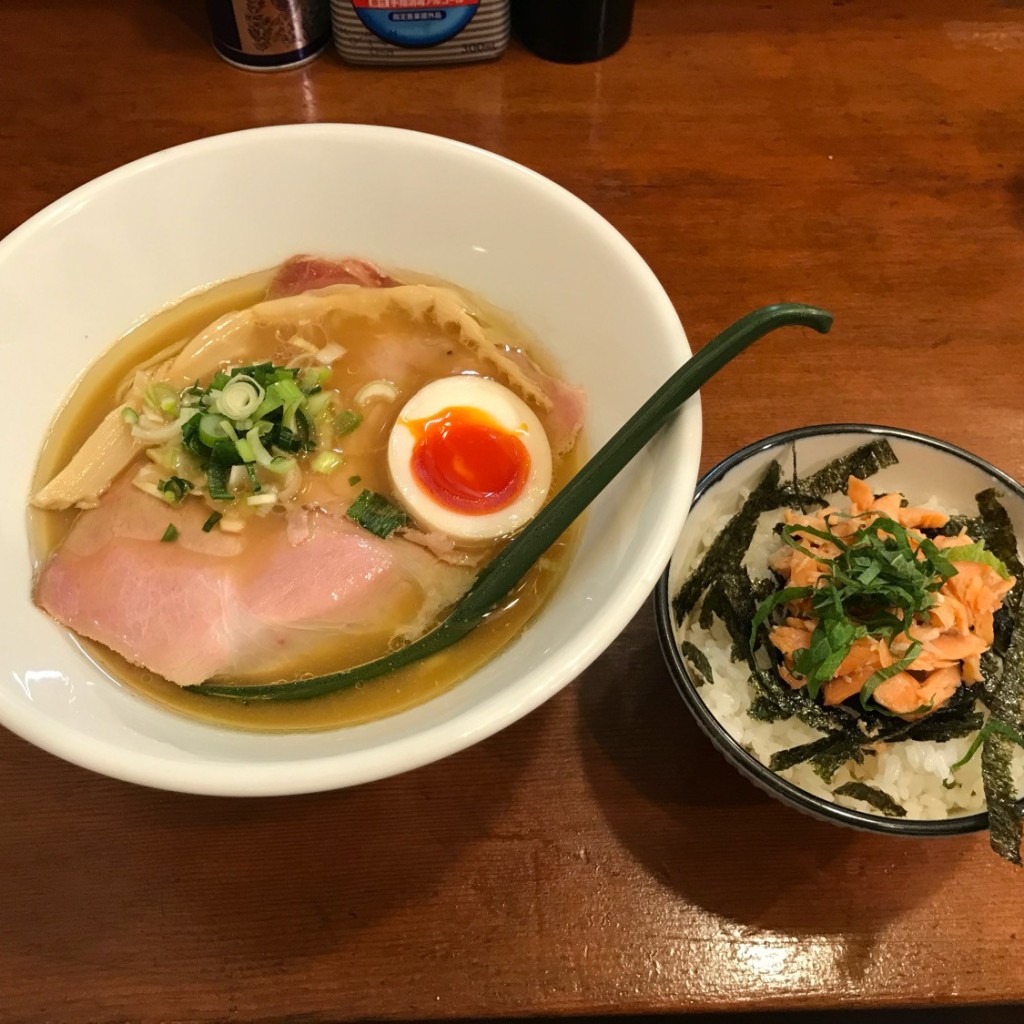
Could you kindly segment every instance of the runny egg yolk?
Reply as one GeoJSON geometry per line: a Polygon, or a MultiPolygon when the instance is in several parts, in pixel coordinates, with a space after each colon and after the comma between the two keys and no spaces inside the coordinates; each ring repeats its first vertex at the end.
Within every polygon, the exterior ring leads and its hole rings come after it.
{"type": "Polygon", "coordinates": [[[481,410],[470,407],[444,408],[429,418],[405,423],[415,440],[410,464],[416,480],[437,502],[460,513],[479,515],[506,509],[521,494],[529,476],[531,463],[529,451],[520,437],[504,428],[481,410]]]}
{"type": "Polygon", "coordinates": [[[399,414],[388,440],[388,467],[395,495],[420,530],[443,533],[457,543],[476,544],[514,535],[539,512],[549,494],[552,478],[552,452],[543,426],[535,412],[513,391],[491,378],[462,374],[433,380],[408,399],[399,414]]]}

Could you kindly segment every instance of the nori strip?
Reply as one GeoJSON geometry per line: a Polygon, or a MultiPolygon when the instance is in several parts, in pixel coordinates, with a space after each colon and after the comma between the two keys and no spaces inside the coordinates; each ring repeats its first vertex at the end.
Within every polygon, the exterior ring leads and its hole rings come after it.
{"type": "Polygon", "coordinates": [[[770,760],[769,767],[772,771],[779,772],[805,762],[810,762],[814,771],[824,782],[829,783],[837,770],[851,760],[862,763],[865,757],[863,747],[866,738],[857,730],[855,735],[852,731],[834,733],[815,741],[798,745],[775,753],[770,760]]]}
{"type": "Polygon", "coordinates": [[[691,670],[694,675],[694,683],[698,688],[706,683],[714,683],[714,675],[709,661],[702,651],[689,641],[683,641],[680,646],[680,652],[690,663],[691,670]]]}
{"type": "MultiPolygon", "coordinates": [[[[1003,562],[1010,574],[1020,579],[1024,576],[1024,567],[1018,554],[1017,541],[1011,520],[1005,509],[998,500],[1000,493],[993,487],[977,494],[976,499],[980,513],[977,522],[978,535],[973,535],[975,540],[984,540],[987,548],[1003,562]]],[[[1014,604],[1020,604],[1019,591],[1014,604]]]]}
{"type": "Polygon", "coordinates": [[[795,717],[811,727],[827,733],[848,731],[851,725],[856,729],[856,719],[837,709],[822,706],[809,697],[805,688],[793,689],[779,679],[774,672],[757,668],[751,675],[751,680],[757,691],[747,714],[758,721],[773,722],[795,717]]]}
{"type": "Polygon", "coordinates": [[[899,462],[887,439],[881,438],[857,449],[849,455],[836,459],[806,479],[790,486],[791,495],[814,499],[823,499],[831,494],[843,491],[850,475],[865,479],[899,462]]]}
{"type": "Polygon", "coordinates": [[[673,598],[672,607],[678,626],[696,605],[701,595],[718,575],[737,572],[754,535],[758,517],[764,512],[780,506],[781,467],[778,462],[772,462],[758,485],[750,494],[739,511],[731,518],[712,543],[698,565],[673,598]]]}
{"type": "MultiPolygon", "coordinates": [[[[976,496],[980,514],[979,531],[989,550],[1003,561],[1009,571],[1018,581],[1006,597],[1002,610],[996,617],[993,650],[1002,655],[1002,671],[994,659],[983,659],[984,684],[979,695],[990,711],[992,720],[1004,723],[1017,733],[1024,731],[1024,617],[1021,613],[1024,570],[1017,552],[1017,543],[1012,524],[994,489],[987,489],[976,496]]],[[[990,845],[997,854],[1010,862],[1021,865],[1022,809],[1013,783],[1011,767],[1014,748],[1014,742],[999,731],[990,731],[982,745],[982,773],[989,818],[990,845]]]]}
{"type": "Polygon", "coordinates": [[[735,661],[744,661],[754,669],[753,655],[750,648],[750,623],[754,615],[754,604],[752,584],[746,570],[741,568],[735,572],[723,574],[712,583],[702,601],[699,622],[700,627],[705,630],[710,629],[712,616],[717,616],[725,625],[732,641],[731,657],[735,661]]]}
{"type": "Polygon", "coordinates": [[[906,809],[881,789],[862,782],[850,781],[836,788],[833,792],[838,796],[846,796],[866,803],[888,817],[906,817],[906,809]]]}

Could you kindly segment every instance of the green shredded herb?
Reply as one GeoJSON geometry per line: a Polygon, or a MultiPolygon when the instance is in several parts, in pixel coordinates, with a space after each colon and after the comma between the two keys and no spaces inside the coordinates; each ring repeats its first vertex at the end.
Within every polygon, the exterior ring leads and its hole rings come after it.
{"type": "Polygon", "coordinates": [[[754,616],[751,636],[781,602],[809,597],[816,624],[808,648],[793,652],[794,673],[804,678],[812,699],[833,676],[858,639],[867,636],[884,639],[889,645],[902,633],[911,644],[906,655],[894,665],[876,672],[861,690],[861,700],[865,708],[876,687],[911,664],[922,648],[906,631],[916,615],[928,609],[943,582],[957,572],[945,555],[929,539],[919,541],[916,549],[907,530],[889,517],[879,517],[847,537],[838,537],[833,531],[834,518],[826,517],[827,530],[798,525],[784,526],[782,540],[822,564],[827,569],[814,588],[788,588],[762,602],[754,616]],[[800,537],[813,536],[835,545],[839,553],[831,560],[804,547],[800,537]]]}
{"type": "Polygon", "coordinates": [[[161,537],[161,542],[167,543],[176,541],[179,536],[179,531],[173,524],[169,524],[161,537]]]}
{"type": "Polygon", "coordinates": [[[215,511],[207,518],[202,527],[202,531],[208,533],[218,524],[223,517],[222,513],[215,511]]]}
{"type": "Polygon", "coordinates": [[[833,791],[836,796],[844,796],[864,802],[876,810],[889,817],[906,817],[906,809],[881,789],[862,782],[850,781],[839,786],[833,791]]]}
{"type": "Polygon", "coordinates": [[[346,515],[360,526],[379,537],[386,539],[398,528],[408,525],[409,521],[408,516],[383,495],[364,489],[348,509],[346,515]]]}
{"type": "Polygon", "coordinates": [[[350,486],[354,486],[361,482],[361,476],[357,475],[353,475],[348,478],[348,482],[350,486]]]}

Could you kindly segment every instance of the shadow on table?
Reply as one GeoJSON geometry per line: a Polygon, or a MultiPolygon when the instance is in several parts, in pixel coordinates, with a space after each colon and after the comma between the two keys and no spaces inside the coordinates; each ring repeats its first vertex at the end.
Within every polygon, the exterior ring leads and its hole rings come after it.
{"type": "Polygon", "coordinates": [[[27,781],[3,806],[5,841],[0,847],[0,901],[4,908],[0,942],[17,954],[61,964],[63,970],[89,972],[111,951],[132,948],[134,966],[164,963],[236,963],[243,975],[247,967],[336,956],[361,941],[368,925],[431,897],[448,871],[458,870],[463,848],[479,840],[508,806],[517,778],[541,746],[547,713],[544,707],[497,736],[445,760],[396,777],[350,789],[297,797],[226,799],[169,793],[116,782],[53,759],[12,736],[4,736],[5,775],[27,781]]]}
{"type": "Polygon", "coordinates": [[[854,832],[811,819],[771,799],[739,775],[711,745],[681,702],[660,656],[652,607],[648,604],[616,644],[579,679],[581,748],[588,778],[598,802],[620,841],[655,877],[689,901],[734,922],[798,935],[819,934],[872,935],[939,889],[973,840],[902,840],[854,832]]]}

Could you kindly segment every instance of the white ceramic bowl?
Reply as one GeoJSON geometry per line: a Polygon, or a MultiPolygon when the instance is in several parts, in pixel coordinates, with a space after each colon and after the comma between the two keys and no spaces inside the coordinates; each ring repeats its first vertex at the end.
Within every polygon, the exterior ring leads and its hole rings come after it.
{"type": "Polygon", "coordinates": [[[400,130],[352,125],[300,125],[251,130],[194,142],[142,159],[91,182],[47,208],[0,243],[0,357],[8,369],[7,424],[17,424],[17,446],[6,447],[9,500],[0,513],[0,550],[6,575],[0,606],[4,635],[0,722],[29,741],[70,761],[121,779],[181,791],[231,795],[300,793],[357,784],[423,765],[479,741],[529,712],[573,679],[609,645],[640,607],[666,563],[694,488],[700,449],[700,408],[696,397],[592,507],[569,575],[535,622],[489,664],[449,692],[417,708],[370,724],[318,733],[265,736],[210,727],[158,708],[108,678],[82,657],[67,635],[32,606],[24,505],[36,452],[57,406],[84,368],[129,327],[189,292],[277,263],[296,252],[350,255],[436,274],[466,286],[515,314],[559,361],[567,379],[584,386],[589,398],[588,445],[594,451],[690,353],[679,319],[653,273],[623,237],[585,204],[543,177],[495,155],[440,138],[400,130]]]}
{"type": "Polygon", "coordinates": [[[894,835],[932,837],[955,835],[987,828],[987,813],[973,813],[942,819],[889,818],[855,806],[845,806],[812,794],[771,771],[739,743],[707,707],[679,649],[685,633],[678,627],[671,609],[672,599],[696,565],[707,534],[739,509],[744,495],[760,481],[771,461],[779,460],[786,471],[795,457],[800,476],[808,475],[834,459],[881,438],[888,440],[899,462],[870,477],[869,482],[875,492],[898,490],[919,503],[935,499],[944,510],[977,515],[976,494],[991,487],[997,489],[1019,540],[1024,537],[1024,487],[986,461],[947,442],[898,428],[860,424],[829,424],[792,430],[757,441],[726,458],[701,479],[688,517],[668,567],[656,589],[655,600],[661,647],[677,689],[704,732],[728,761],[758,787],[788,805],[823,820],[861,830],[894,835]]]}

